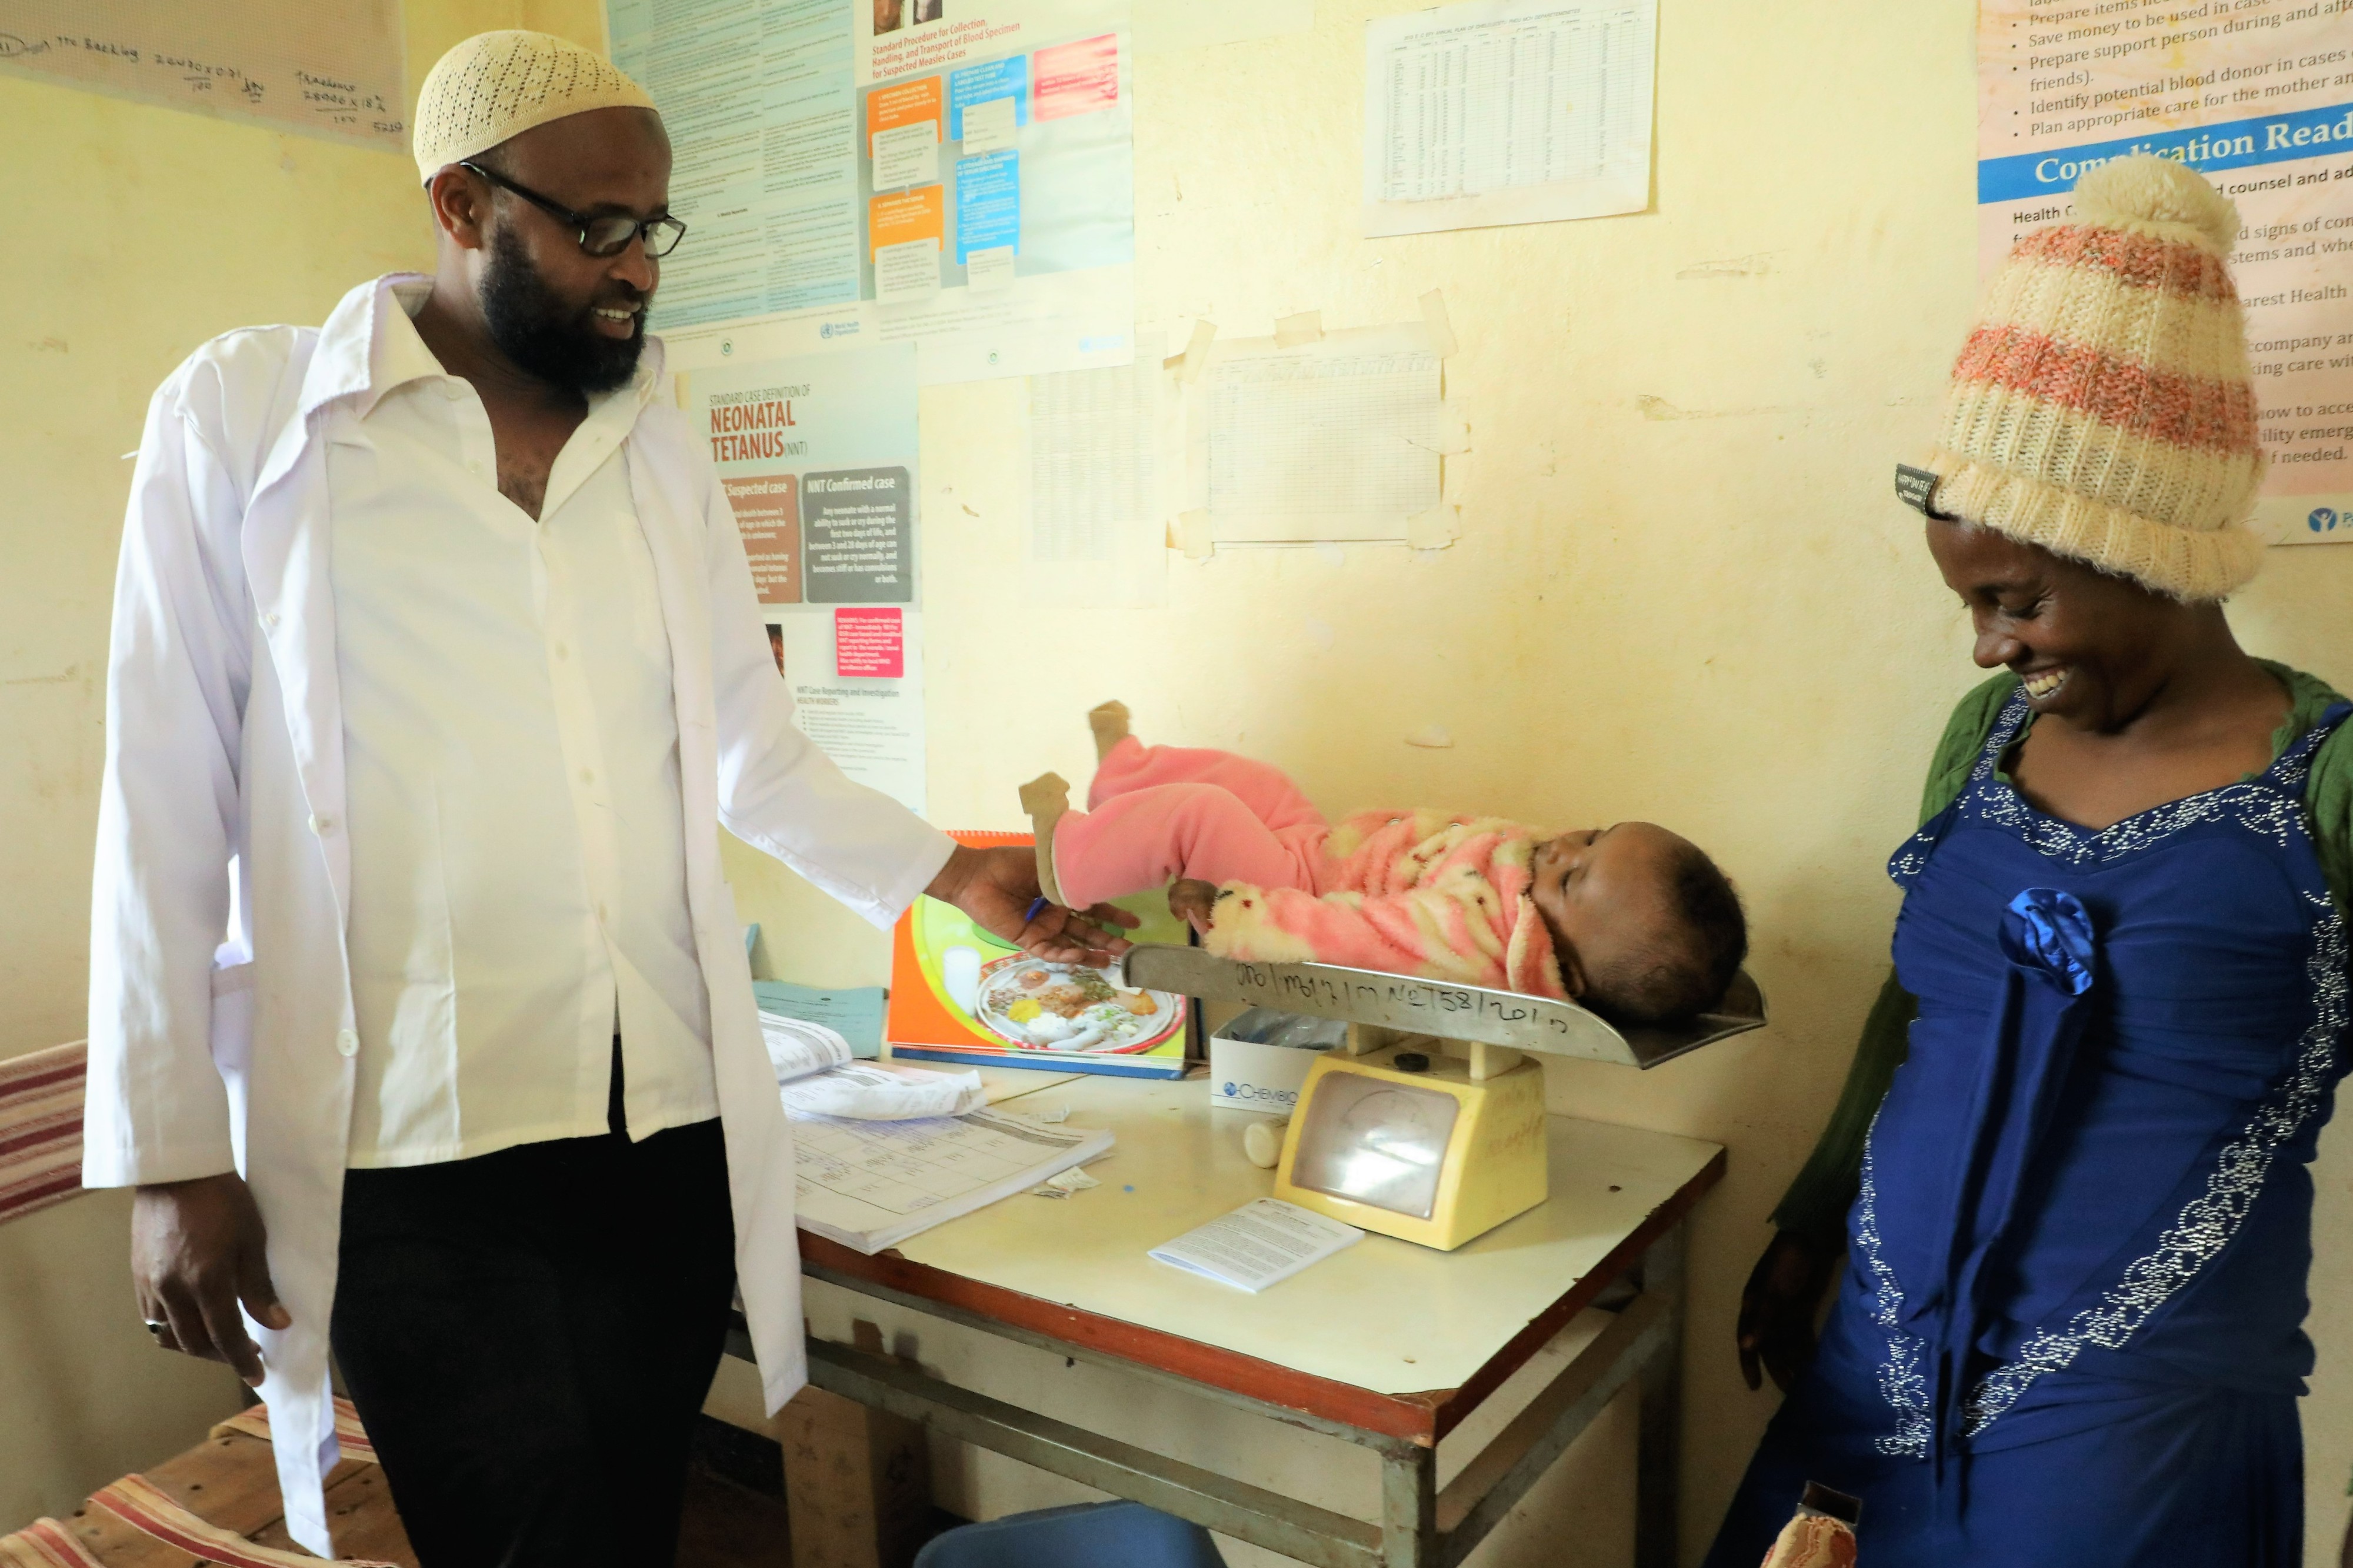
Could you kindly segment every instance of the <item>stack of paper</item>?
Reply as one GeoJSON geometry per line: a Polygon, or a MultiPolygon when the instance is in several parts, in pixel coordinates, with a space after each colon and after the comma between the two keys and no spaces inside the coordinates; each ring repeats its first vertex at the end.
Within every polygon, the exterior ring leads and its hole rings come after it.
{"type": "Polygon", "coordinates": [[[934,1226],[1021,1191],[1104,1152],[1115,1141],[1110,1130],[1051,1126],[1002,1110],[984,1109],[961,1117],[895,1121],[857,1121],[824,1117],[796,1118],[794,1128],[797,1181],[797,1212],[799,1226],[870,1256],[934,1226]]]}
{"type": "Polygon", "coordinates": [[[838,1032],[823,1025],[761,1012],[763,1037],[787,1113],[879,1121],[959,1116],[985,1105],[987,1096],[977,1071],[950,1073],[886,1063],[859,1063],[852,1060],[852,1046],[838,1032]]]}
{"type": "Polygon", "coordinates": [[[765,1045],[780,1086],[848,1063],[852,1059],[852,1049],[842,1035],[828,1026],[763,1011],[758,1015],[765,1045]]]}
{"type": "Polygon", "coordinates": [[[1362,1238],[1366,1232],[1300,1206],[1271,1198],[1261,1198],[1149,1251],[1150,1258],[1255,1293],[1343,1249],[1362,1238]]]}
{"type": "Polygon", "coordinates": [[[849,1063],[782,1086],[781,1093],[788,1114],[795,1118],[822,1116],[869,1121],[892,1121],[962,1116],[987,1104],[986,1090],[977,1071],[944,1072],[883,1063],[849,1063]]]}

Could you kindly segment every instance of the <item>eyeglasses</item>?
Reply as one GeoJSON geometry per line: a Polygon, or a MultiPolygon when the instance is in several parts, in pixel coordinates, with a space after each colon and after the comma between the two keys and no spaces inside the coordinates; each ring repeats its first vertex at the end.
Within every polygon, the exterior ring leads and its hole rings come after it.
{"type": "Polygon", "coordinates": [[[684,236],[687,225],[669,215],[641,220],[624,213],[591,216],[578,213],[473,161],[462,161],[458,164],[497,186],[522,197],[574,230],[582,251],[594,258],[611,258],[626,249],[633,238],[642,238],[648,257],[658,258],[669,254],[684,236]]]}

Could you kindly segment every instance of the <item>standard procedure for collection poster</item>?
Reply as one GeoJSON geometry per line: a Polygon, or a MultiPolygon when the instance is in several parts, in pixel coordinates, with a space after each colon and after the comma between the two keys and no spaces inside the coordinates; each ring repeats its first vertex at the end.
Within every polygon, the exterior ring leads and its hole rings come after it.
{"type": "Polygon", "coordinates": [[[923,384],[1129,363],[1134,355],[1132,58],[1127,0],[607,0],[615,61],[642,82],[663,110],[675,152],[671,210],[690,225],[689,237],[668,260],[651,319],[682,368],[819,352],[854,343],[912,342],[923,384]]]}
{"type": "Polygon", "coordinates": [[[2137,151],[2175,158],[2200,171],[2236,203],[2242,224],[2232,266],[2246,311],[2260,438],[2270,462],[2255,524],[2275,542],[2353,542],[2353,6],[2345,0],[1980,0],[1979,201],[1982,265],[1989,269],[2021,237],[2067,218],[2075,179],[2106,161],[2137,151]]]}
{"type": "Polygon", "coordinates": [[[790,684],[802,730],[849,773],[922,814],[925,807],[923,634],[919,582],[915,348],[905,342],[694,372],[686,381],[689,418],[704,436],[734,512],[780,672],[790,684]]]}

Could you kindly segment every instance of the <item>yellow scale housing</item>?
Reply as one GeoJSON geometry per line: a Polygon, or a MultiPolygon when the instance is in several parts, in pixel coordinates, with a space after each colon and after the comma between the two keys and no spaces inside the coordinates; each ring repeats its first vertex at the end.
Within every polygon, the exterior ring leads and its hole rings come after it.
{"type": "Polygon", "coordinates": [[[1548,1171],[1543,1078],[1539,1064],[1501,1048],[1471,1044],[1469,1061],[1440,1054],[1448,1043],[1416,1036],[1367,1049],[1359,1030],[1352,1028],[1350,1047],[1323,1055],[1311,1068],[1284,1137],[1272,1195],[1353,1226],[1443,1250],[1454,1248],[1546,1200],[1548,1171]],[[1423,1056],[1427,1069],[1406,1071],[1394,1065],[1398,1056],[1423,1056]]]}

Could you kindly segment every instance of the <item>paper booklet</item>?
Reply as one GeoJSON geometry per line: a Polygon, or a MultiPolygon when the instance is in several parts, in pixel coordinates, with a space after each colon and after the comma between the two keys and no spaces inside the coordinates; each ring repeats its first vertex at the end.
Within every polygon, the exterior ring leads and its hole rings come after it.
{"type": "MultiPolygon", "coordinates": [[[[887,1033],[893,1058],[1162,1079],[1184,1077],[1192,1011],[1183,995],[1120,986],[1114,972],[1034,960],[948,904],[921,896],[895,926],[887,1033]]],[[[1153,890],[1114,901],[1145,922],[1124,935],[1134,942],[1187,942],[1190,934],[1184,921],[1168,912],[1165,892],[1153,890]]],[[[957,832],[951,837],[970,847],[1030,846],[1029,834],[957,832]]]]}
{"type": "Polygon", "coordinates": [[[783,1085],[780,1092],[789,1116],[822,1116],[866,1121],[894,1121],[961,1116],[985,1106],[987,1094],[977,1071],[945,1072],[882,1062],[853,1062],[783,1085]]]}
{"type": "Polygon", "coordinates": [[[797,1178],[797,1217],[800,1227],[871,1256],[931,1227],[1035,1186],[1049,1177],[1103,1154],[1115,1142],[1112,1131],[1047,1124],[1001,1110],[983,1109],[960,1117],[894,1121],[857,1121],[824,1117],[795,1117],[793,1129],[797,1178]]]}
{"type": "Polygon", "coordinates": [[[778,1083],[782,1085],[849,1063],[854,1058],[851,1046],[840,1033],[825,1026],[762,1010],[758,1015],[765,1045],[778,1083]]]}
{"type": "Polygon", "coordinates": [[[1271,1198],[1261,1198],[1148,1251],[1150,1258],[1255,1293],[1361,1240],[1366,1232],[1297,1205],[1271,1198]]]}

